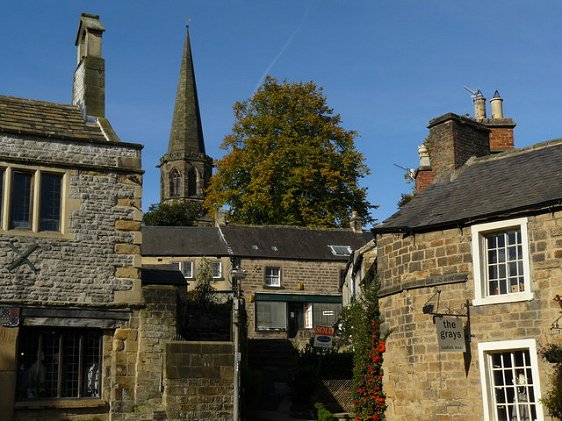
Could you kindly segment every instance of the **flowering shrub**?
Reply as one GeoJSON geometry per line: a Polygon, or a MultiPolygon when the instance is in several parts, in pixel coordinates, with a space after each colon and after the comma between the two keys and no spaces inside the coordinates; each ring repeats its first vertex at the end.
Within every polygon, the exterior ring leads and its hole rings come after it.
{"type": "Polygon", "coordinates": [[[554,416],[558,418],[562,418],[562,347],[558,345],[550,344],[538,350],[539,355],[547,361],[555,365],[555,367],[552,379],[553,380],[551,388],[545,392],[540,400],[543,405],[547,408],[551,416],[554,416]]]}
{"type": "Polygon", "coordinates": [[[353,397],[355,421],[372,420],[381,421],[385,419],[384,414],[386,407],[386,401],[383,389],[383,355],[386,349],[385,341],[387,334],[381,332],[382,319],[379,311],[378,298],[379,285],[374,271],[370,270],[365,279],[366,286],[363,290],[363,297],[344,309],[342,313],[342,339],[352,346],[354,351],[353,386],[353,397]]]}
{"type": "Polygon", "coordinates": [[[383,372],[382,368],[383,358],[383,354],[386,349],[385,342],[381,340],[380,329],[380,323],[376,320],[370,320],[371,331],[369,345],[365,352],[365,358],[361,358],[361,366],[357,367],[360,375],[357,382],[360,386],[355,389],[353,394],[355,411],[355,420],[383,420],[386,407],[385,395],[383,391],[383,372]]]}

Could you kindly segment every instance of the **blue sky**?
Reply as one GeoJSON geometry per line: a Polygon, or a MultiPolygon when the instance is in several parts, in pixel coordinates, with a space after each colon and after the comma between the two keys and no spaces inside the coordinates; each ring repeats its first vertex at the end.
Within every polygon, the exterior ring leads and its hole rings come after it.
{"type": "Polygon", "coordinates": [[[392,164],[414,167],[418,166],[417,147],[427,135],[427,121],[444,113],[472,114],[472,101],[463,86],[481,90],[488,99],[497,88],[504,99],[504,114],[516,120],[515,143],[519,147],[562,136],[562,24],[562,2],[544,1],[495,0],[463,2],[439,0],[282,0],[119,0],[48,0],[3,1],[0,7],[0,94],[69,103],[76,60],[74,43],[80,12],[99,14],[105,27],[103,55],[106,60],[106,113],[121,140],[143,143],[144,191],[143,207],[159,201],[159,171],[155,166],[167,147],[187,16],[190,20],[190,30],[207,153],[217,159],[225,153],[218,146],[233,125],[232,103],[249,98],[266,70],[278,79],[313,81],[323,87],[330,106],[342,116],[344,127],[360,132],[355,145],[363,153],[372,173],[360,182],[368,189],[370,201],[381,206],[372,215],[380,221],[394,213],[401,193],[410,191],[401,170],[392,164]]]}

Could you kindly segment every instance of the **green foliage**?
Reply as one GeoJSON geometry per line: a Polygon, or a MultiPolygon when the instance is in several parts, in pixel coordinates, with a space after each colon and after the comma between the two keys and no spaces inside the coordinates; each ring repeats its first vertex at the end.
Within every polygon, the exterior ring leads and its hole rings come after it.
{"type": "Polygon", "coordinates": [[[333,415],[322,403],[318,402],[314,404],[316,411],[318,421],[334,421],[335,419],[334,415],[333,415]]]}
{"type": "Polygon", "coordinates": [[[188,201],[174,201],[172,202],[165,202],[158,204],[154,204],[150,205],[149,209],[143,216],[143,221],[145,225],[172,226],[192,226],[195,220],[202,216],[204,213],[204,209],[201,203],[188,201]]]}
{"type": "Polygon", "coordinates": [[[542,397],[540,400],[541,402],[549,412],[549,415],[562,419],[562,346],[551,344],[539,350],[539,354],[548,362],[555,364],[555,369],[552,377],[553,381],[552,385],[542,397]]]}
{"type": "Polygon", "coordinates": [[[205,306],[217,303],[216,290],[213,285],[214,281],[212,268],[209,261],[204,258],[200,262],[195,280],[196,285],[194,289],[188,292],[188,304],[197,304],[200,306],[205,306]]]}
{"type": "Polygon", "coordinates": [[[206,194],[205,206],[213,213],[227,204],[232,222],[252,224],[271,224],[322,227],[338,227],[347,226],[352,210],[356,210],[366,223],[373,221],[368,212],[373,207],[366,199],[366,189],[359,187],[358,180],[369,173],[362,155],[355,149],[354,140],[357,135],[355,131],[347,131],[340,126],[341,118],[328,107],[322,90],[313,83],[281,83],[269,76],[251,99],[234,104],[235,122],[231,134],[225,137],[221,147],[229,152],[217,164],[217,172],[212,178],[206,194]]]}
{"type": "Polygon", "coordinates": [[[371,268],[366,276],[362,297],[343,310],[342,315],[342,339],[348,342],[353,347],[354,353],[353,384],[354,412],[357,420],[384,420],[384,412],[386,408],[386,402],[382,384],[383,374],[382,366],[383,362],[383,354],[386,349],[385,340],[388,335],[381,332],[382,319],[378,303],[378,291],[380,286],[373,268],[371,268]]]}

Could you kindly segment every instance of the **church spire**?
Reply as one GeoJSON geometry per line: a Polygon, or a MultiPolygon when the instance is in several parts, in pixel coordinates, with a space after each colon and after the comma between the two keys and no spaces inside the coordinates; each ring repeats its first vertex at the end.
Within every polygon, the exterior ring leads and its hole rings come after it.
{"type": "Polygon", "coordinates": [[[174,110],[172,125],[169,142],[168,153],[184,151],[189,155],[205,154],[205,150],[198,99],[189,33],[189,29],[187,26],[181,66],[174,110]]]}
{"type": "Polygon", "coordinates": [[[161,201],[174,200],[202,200],[211,175],[212,159],[206,155],[196,85],[189,33],[188,27],[186,33],[181,66],[170,135],[167,153],[160,159],[161,179],[161,201]]]}

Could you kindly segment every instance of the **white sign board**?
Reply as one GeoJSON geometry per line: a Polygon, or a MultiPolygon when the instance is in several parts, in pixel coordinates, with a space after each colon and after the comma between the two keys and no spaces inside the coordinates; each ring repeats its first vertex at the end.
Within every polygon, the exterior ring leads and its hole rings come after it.
{"type": "Polygon", "coordinates": [[[439,348],[441,352],[466,352],[464,325],[462,319],[463,318],[451,316],[436,316],[435,320],[437,331],[437,336],[439,348]]]}
{"type": "Polygon", "coordinates": [[[333,341],[334,328],[330,326],[319,326],[315,328],[314,347],[323,348],[332,348],[333,341]]]}

